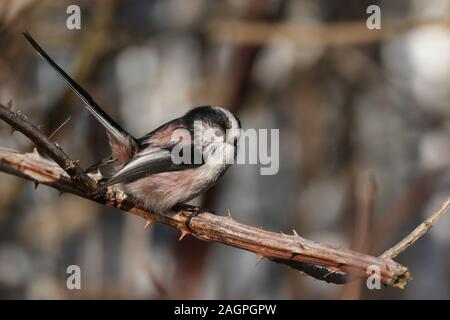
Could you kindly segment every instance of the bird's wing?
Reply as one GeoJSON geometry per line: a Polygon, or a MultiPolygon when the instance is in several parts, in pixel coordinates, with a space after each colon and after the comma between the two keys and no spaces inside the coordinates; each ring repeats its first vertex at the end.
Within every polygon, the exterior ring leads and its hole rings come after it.
{"type": "Polygon", "coordinates": [[[200,154],[200,158],[195,156],[195,150],[194,145],[181,145],[183,152],[189,152],[190,156],[190,161],[186,161],[179,164],[175,163],[172,158],[172,148],[170,147],[163,148],[157,147],[148,147],[140,152],[136,153],[132,160],[111,177],[108,181],[99,188],[99,190],[112,185],[122,182],[129,182],[151,175],[159,173],[184,170],[194,168],[203,165],[203,161],[200,154]],[[197,158],[201,160],[200,163],[196,163],[197,158]]]}

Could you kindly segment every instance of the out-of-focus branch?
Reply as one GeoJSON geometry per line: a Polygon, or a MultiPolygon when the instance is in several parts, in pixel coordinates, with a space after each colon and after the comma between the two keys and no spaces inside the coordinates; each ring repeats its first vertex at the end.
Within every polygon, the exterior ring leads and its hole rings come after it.
{"type": "MultiPolygon", "coordinates": [[[[374,174],[370,172],[364,179],[360,178],[352,183],[353,187],[352,187],[354,195],[356,208],[355,213],[355,220],[353,226],[352,234],[351,249],[360,252],[368,254],[372,254],[372,223],[374,215],[374,208],[376,200],[377,190],[377,186],[374,174]]],[[[343,289],[340,295],[340,299],[360,299],[362,291],[362,284],[359,280],[346,285],[343,289]]]]}
{"type": "Polygon", "coordinates": [[[362,186],[357,185],[355,191],[357,194],[356,199],[357,197],[357,216],[355,222],[355,227],[353,231],[352,245],[352,249],[366,253],[371,253],[371,234],[372,222],[374,215],[374,209],[377,191],[377,187],[374,174],[370,173],[362,182],[359,182],[362,186]]]}
{"type": "Polygon", "coordinates": [[[293,267],[325,281],[337,283],[343,283],[358,278],[364,278],[370,276],[367,272],[369,266],[378,266],[380,270],[380,279],[382,283],[396,287],[403,288],[410,279],[410,275],[407,268],[395,262],[389,258],[375,257],[301,238],[295,231],[293,235],[271,232],[245,225],[237,222],[229,216],[225,217],[212,214],[205,211],[190,219],[188,211],[181,209],[166,215],[154,214],[147,211],[134,199],[117,188],[111,187],[103,194],[92,195],[81,179],[90,179],[89,185],[95,185],[95,181],[81,172],[75,170],[82,170],[75,162],[69,159],[61,149],[44,135],[25,116],[15,113],[0,104],[0,118],[35,142],[38,146],[46,151],[56,162],[43,158],[36,152],[26,154],[0,147],[0,171],[5,172],[49,186],[64,192],[68,192],[105,205],[118,208],[141,217],[150,223],[155,221],[175,227],[181,231],[180,239],[189,233],[201,240],[216,242],[253,252],[260,258],[264,258],[293,267]],[[74,164],[67,167],[67,163],[74,164]]]}
{"type": "Polygon", "coordinates": [[[425,19],[421,20],[416,20],[397,22],[383,22],[381,28],[373,30],[368,29],[365,21],[345,22],[333,23],[322,25],[310,26],[288,23],[274,23],[252,22],[229,20],[215,20],[210,23],[207,30],[209,35],[213,40],[228,41],[244,45],[256,45],[272,43],[288,42],[303,46],[341,46],[365,44],[386,40],[392,37],[418,27],[429,26],[439,26],[450,28],[450,20],[425,19]]]}

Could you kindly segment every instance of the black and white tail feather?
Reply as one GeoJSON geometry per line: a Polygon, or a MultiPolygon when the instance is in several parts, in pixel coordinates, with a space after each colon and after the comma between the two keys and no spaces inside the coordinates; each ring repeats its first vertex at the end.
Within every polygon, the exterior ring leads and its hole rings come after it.
{"type": "Polygon", "coordinates": [[[24,32],[23,34],[28,41],[39,54],[57,73],[59,77],[65,81],[68,85],[85,104],[88,109],[113,137],[119,140],[127,139],[136,140],[109,116],[95,101],[86,90],[85,90],[59,67],[48,55],[31,36],[28,32],[24,32]]]}

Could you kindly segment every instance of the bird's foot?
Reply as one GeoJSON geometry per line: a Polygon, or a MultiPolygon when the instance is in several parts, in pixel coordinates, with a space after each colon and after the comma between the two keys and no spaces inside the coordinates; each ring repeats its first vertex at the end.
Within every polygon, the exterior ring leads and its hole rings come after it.
{"type": "Polygon", "coordinates": [[[191,214],[187,215],[185,223],[186,228],[190,231],[192,231],[190,224],[192,219],[193,218],[195,217],[200,213],[204,211],[201,208],[197,207],[192,207],[194,208],[189,208],[188,212],[191,214]]]}
{"type": "Polygon", "coordinates": [[[187,229],[187,230],[192,231],[192,230],[190,226],[191,220],[199,214],[203,212],[207,212],[215,214],[215,212],[211,210],[207,210],[207,209],[196,206],[195,206],[183,204],[182,205],[178,205],[174,208],[178,211],[188,212],[189,213],[186,218],[185,225],[187,229]]]}

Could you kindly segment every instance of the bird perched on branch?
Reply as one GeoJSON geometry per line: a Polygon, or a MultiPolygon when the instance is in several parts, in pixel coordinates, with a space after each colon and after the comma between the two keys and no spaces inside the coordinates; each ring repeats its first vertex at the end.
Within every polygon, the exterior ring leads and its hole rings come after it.
{"type": "Polygon", "coordinates": [[[33,47],[40,55],[57,73],[79,97],[84,103],[87,108],[106,130],[112,155],[90,169],[97,168],[107,163],[114,163],[116,172],[102,184],[96,192],[110,186],[118,184],[125,191],[141,202],[149,210],[156,213],[163,213],[177,205],[189,201],[214,185],[227,169],[236,157],[241,125],[239,119],[226,109],[213,106],[205,106],[194,108],[181,117],[168,122],[139,139],[135,138],[110,117],[94,100],[87,92],[58,66],[29,34],[25,31],[24,36],[33,47]]]}

